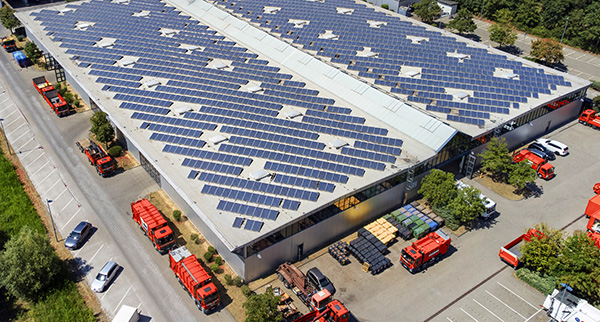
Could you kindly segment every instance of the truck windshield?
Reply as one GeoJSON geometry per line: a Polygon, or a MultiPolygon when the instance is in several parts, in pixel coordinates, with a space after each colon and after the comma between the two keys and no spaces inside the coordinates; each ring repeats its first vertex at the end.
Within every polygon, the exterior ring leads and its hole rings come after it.
{"type": "Polygon", "coordinates": [[[215,292],[211,294],[206,296],[203,300],[204,304],[207,305],[211,304],[213,302],[218,299],[219,296],[217,292],[215,292]]]}
{"type": "Polygon", "coordinates": [[[67,105],[59,105],[58,107],[57,105],[57,110],[59,111],[63,111],[67,110],[68,106],[67,108],[67,105]]]}
{"type": "Polygon", "coordinates": [[[166,236],[157,240],[157,244],[162,245],[172,241],[173,239],[173,234],[170,234],[166,236]]]}
{"type": "Polygon", "coordinates": [[[403,250],[402,253],[402,258],[403,258],[405,262],[412,265],[414,262],[414,258],[410,256],[407,252],[403,250]]]}
{"type": "Polygon", "coordinates": [[[106,170],[112,167],[113,165],[113,163],[111,162],[105,162],[100,165],[101,169],[106,170]]]}
{"type": "Polygon", "coordinates": [[[13,46],[15,45],[15,41],[13,40],[7,40],[9,41],[4,41],[4,45],[7,46],[13,46]]]}
{"type": "Polygon", "coordinates": [[[592,227],[592,230],[597,233],[600,233],[600,220],[597,219],[596,218],[592,227]]]}

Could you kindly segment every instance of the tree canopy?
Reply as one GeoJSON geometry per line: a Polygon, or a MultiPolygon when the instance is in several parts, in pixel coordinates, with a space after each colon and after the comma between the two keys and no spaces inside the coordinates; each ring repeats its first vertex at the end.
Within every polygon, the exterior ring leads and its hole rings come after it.
{"type": "Polygon", "coordinates": [[[50,244],[46,236],[35,232],[25,225],[18,235],[12,237],[5,245],[5,250],[0,253],[0,284],[13,296],[30,300],[35,300],[48,289],[61,273],[63,273],[64,267],[60,259],[50,244]]]}
{"type": "Polygon", "coordinates": [[[462,8],[457,12],[457,16],[452,20],[448,23],[448,27],[455,30],[460,34],[469,33],[475,31],[477,27],[472,17],[472,13],[466,8],[462,8]]]}
{"type": "Polygon", "coordinates": [[[15,11],[8,6],[4,5],[1,9],[0,7],[0,20],[3,26],[11,31],[11,33],[14,33],[14,28],[15,28],[21,25],[20,21],[13,15],[15,11]]]}
{"type": "Polygon", "coordinates": [[[484,151],[480,155],[483,159],[481,163],[483,169],[489,172],[496,178],[501,178],[508,174],[511,168],[512,162],[507,145],[506,140],[503,138],[499,139],[494,137],[489,142],[487,146],[484,151]]]}
{"type": "Polygon", "coordinates": [[[107,114],[101,111],[94,114],[90,119],[92,125],[90,130],[96,137],[100,141],[105,143],[109,142],[113,140],[115,136],[114,129],[107,118],[107,114]]]}
{"type": "Polygon", "coordinates": [[[531,167],[529,163],[525,162],[519,162],[511,166],[512,168],[509,173],[508,183],[514,186],[519,190],[523,190],[527,184],[534,182],[537,176],[537,172],[531,167]]]}
{"type": "Polygon", "coordinates": [[[554,64],[562,62],[564,60],[564,56],[562,46],[558,43],[553,41],[547,40],[535,40],[537,41],[532,41],[531,46],[532,48],[530,54],[532,57],[538,60],[547,64],[554,64]]]}
{"type": "Polygon", "coordinates": [[[530,242],[526,242],[521,248],[522,255],[520,260],[528,267],[538,272],[544,273],[548,273],[555,264],[557,259],[557,255],[561,252],[563,245],[563,233],[543,223],[535,226],[535,228],[545,236],[541,239],[533,238],[530,242]]]}
{"type": "Polygon", "coordinates": [[[489,32],[490,40],[499,44],[501,47],[514,45],[517,38],[517,34],[513,31],[511,26],[509,24],[501,23],[495,23],[488,28],[489,32]]]}
{"type": "Polygon", "coordinates": [[[451,200],[457,196],[457,190],[455,183],[454,175],[451,173],[436,169],[432,169],[429,175],[425,176],[421,182],[421,187],[418,192],[434,207],[444,206],[450,203],[451,200]]]}
{"type": "Polygon", "coordinates": [[[277,306],[280,300],[280,296],[275,296],[271,288],[267,288],[266,292],[262,294],[253,294],[248,297],[247,301],[243,303],[243,307],[246,311],[246,317],[245,322],[278,322],[283,320],[282,313],[277,310],[277,306]]]}
{"type": "Polygon", "coordinates": [[[42,53],[39,49],[36,44],[30,41],[25,44],[24,49],[23,49],[26,55],[32,62],[36,62],[42,55],[42,53]]]}
{"type": "Polygon", "coordinates": [[[423,22],[430,24],[435,20],[440,18],[442,11],[438,4],[436,0],[421,0],[420,2],[413,4],[414,14],[420,17],[423,22]]]}
{"type": "Polygon", "coordinates": [[[480,197],[481,191],[473,187],[469,186],[458,190],[457,195],[450,203],[448,207],[452,212],[455,219],[464,224],[470,223],[485,211],[485,206],[480,197]]]}

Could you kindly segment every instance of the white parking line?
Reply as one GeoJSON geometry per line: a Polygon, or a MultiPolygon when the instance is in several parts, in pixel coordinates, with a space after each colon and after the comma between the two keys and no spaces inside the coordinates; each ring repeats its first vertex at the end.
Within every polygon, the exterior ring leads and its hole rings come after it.
{"type": "MultiPolygon", "coordinates": [[[[28,143],[34,140],[34,137],[32,137],[20,147],[16,150],[19,151],[25,147],[28,143]]],[[[31,148],[29,152],[33,151],[34,149],[35,151],[35,148],[31,148]]]]}
{"type": "Polygon", "coordinates": [[[448,317],[446,317],[447,320],[451,322],[455,322],[452,320],[448,317]]]}
{"type": "Polygon", "coordinates": [[[44,195],[50,191],[56,184],[60,182],[60,180],[57,180],[53,185],[46,190],[43,194],[44,195]]]}
{"type": "MultiPolygon", "coordinates": [[[[29,133],[29,130],[26,131],[18,137],[12,140],[14,142],[18,140],[25,135],[29,133]]],[[[33,136],[28,142],[27,140],[27,143],[32,140],[33,140],[33,136]]]]}
{"type": "MultiPolygon", "coordinates": [[[[34,148],[35,149],[32,149],[26,152],[22,157],[22,159],[27,157],[28,155],[34,151],[38,150],[34,148]]],[[[20,150],[19,148],[18,150],[20,150]]]]}
{"type": "Polygon", "coordinates": [[[120,307],[122,303],[126,297],[129,291],[131,290],[132,286],[130,286],[127,290],[123,297],[122,298],[118,303],[114,311],[113,310],[113,315],[115,314],[120,307]]]}
{"type": "Polygon", "coordinates": [[[62,231],[71,221],[77,214],[79,212],[80,208],[72,215],[72,216],[63,226],[60,230],[62,231]]]}
{"type": "MultiPolygon", "coordinates": [[[[52,175],[56,170],[55,166],[52,171],[45,177],[38,183],[40,184],[52,175]]],[[[36,171],[36,174],[38,171],[40,170],[36,171]]],[[[48,161],[46,164],[49,163],[48,161]]]]}
{"type": "Polygon", "coordinates": [[[474,321],[478,322],[480,322],[476,319],[463,309],[461,308],[459,309],[462,311],[468,316],[474,320],[474,321]]]}
{"type": "Polygon", "coordinates": [[[54,198],[54,200],[56,200],[61,196],[63,196],[61,195],[69,189],[65,188],[59,195],[54,198]]]}
{"type": "Polygon", "coordinates": [[[504,322],[504,320],[499,317],[494,313],[486,307],[477,301],[478,300],[473,299],[473,301],[479,305],[495,317],[501,321],[504,322]]]}
{"type": "Polygon", "coordinates": [[[36,174],[40,171],[45,168],[46,165],[50,163],[49,161],[45,161],[47,162],[45,163],[37,170],[33,173],[30,177],[36,174]]]}
{"type": "Polygon", "coordinates": [[[60,211],[61,212],[73,201],[72,197],[67,203],[60,211]]]}
{"type": "Polygon", "coordinates": [[[45,155],[43,154],[45,153],[39,153],[41,154],[28,165],[25,167],[29,167],[30,166],[40,158],[45,155]]]}
{"type": "Polygon", "coordinates": [[[539,308],[538,307],[533,305],[517,294],[499,282],[496,283],[517,297],[526,303],[530,306],[535,309],[539,308]]]}
{"type": "Polygon", "coordinates": [[[524,319],[525,319],[525,316],[522,315],[501,300],[499,299],[488,291],[486,289],[486,293],[487,293],[501,303],[518,315],[524,319]]]}
{"type": "Polygon", "coordinates": [[[91,263],[92,261],[102,248],[104,245],[103,243],[94,254],[88,261],[88,263],[91,263]]]}
{"type": "MultiPolygon", "coordinates": [[[[7,133],[9,136],[13,134],[11,133],[14,133],[22,127],[26,125],[28,123],[24,122],[22,124],[15,129],[9,133],[7,133]]],[[[11,124],[15,121],[16,121],[20,119],[16,119],[12,121],[12,122],[5,126],[9,126],[11,124]]]]}
{"type": "Polygon", "coordinates": [[[543,308],[539,308],[541,309],[537,309],[539,310],[537,311],[526,320],[523,322],[527,322],[537,315],[539,312],[543,310],[543,308]]]}

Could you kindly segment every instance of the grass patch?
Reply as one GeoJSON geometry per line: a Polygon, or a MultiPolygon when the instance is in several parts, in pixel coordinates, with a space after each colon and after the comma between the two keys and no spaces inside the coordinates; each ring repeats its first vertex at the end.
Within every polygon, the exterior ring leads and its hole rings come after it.
{"type": "Polygon", "coordinates": [[[550,295],[556,286],[556,278],[549,276],[543,276],[536,272],[526,268],[520,268],[515,272],[515,276],[539,291],[545,295],[550,295]]]}
{"type": "Polygon", "coordinates": [[[2,155],[0,155],[0,197],[0,227],[0,248],[3,248],[4,243],[11,237],[19,233],[22,227],[28,226],[34,230],[45,235],[46,231],[44,226],[36,212],[32,203],[25,191],[19,177],[15,171],[13,165],[2,155]]]}
{"type": "Polygon", "coordinates": [[[61,287],[50,292],[39,301],[33,305],[29,315],[35,322],[70,321],[79,321],[83,322],[87,321],[92,322],[96,320],[93,313],[92,309],[87,306],[78,292],[74,282],[67,280],[61,287]]]}

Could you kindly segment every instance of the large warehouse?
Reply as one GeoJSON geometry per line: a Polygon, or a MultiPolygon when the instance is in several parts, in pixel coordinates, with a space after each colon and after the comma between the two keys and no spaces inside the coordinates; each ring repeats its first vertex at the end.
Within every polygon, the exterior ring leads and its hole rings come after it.
{"type": "Polygon", "coordinates": [[[514,147],[573,119],[579,112],[589,82],[561,73],[358,1],[338,0],[290,0],[286,1],[240,0],[217,1],[95,0],[17,12],[30,38],[61,65],[67,80],[87,103],[106,112],[117,129],[118,137],[241,277],[251,280],[273,271],[282,261],[298,259],[396,207],[415,195],[418,181],[426,171],[480,150],[491,136],[503,136],[514,147]]]}

